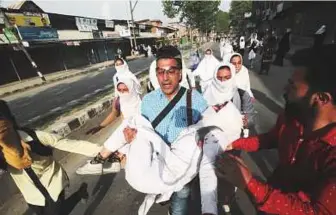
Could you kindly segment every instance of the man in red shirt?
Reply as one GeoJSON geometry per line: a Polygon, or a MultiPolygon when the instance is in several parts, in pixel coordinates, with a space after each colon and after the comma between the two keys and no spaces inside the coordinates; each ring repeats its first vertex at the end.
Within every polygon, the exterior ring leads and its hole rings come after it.
{"type": "Polygon", "coordinates": [[[291,215],[336,214],[336,83],[336,61],[334,57],[336,46],[323,46],[317,50],[306,49],[296,52],[292,59],[295,70],[286,87],[286,105],[284,113],[280,115],[274,128],[268,133],[244,139],[240,139],[232,143],[230,149],[252,151],[263,149],[278,148],[280,163],[266,183],[254,178],[242,160],[226,152],[218,158],[216,167],[218,178],[224,178],[236,186],[246,191],[259,210],[268,214],[291,215]]]}

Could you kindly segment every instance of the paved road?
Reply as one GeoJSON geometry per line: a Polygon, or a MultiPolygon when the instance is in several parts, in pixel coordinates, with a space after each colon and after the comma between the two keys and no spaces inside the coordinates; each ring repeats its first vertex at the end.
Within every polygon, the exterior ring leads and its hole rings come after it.
{"type": "MultiPolygon", "coordinates": [[[[90,198],[86,204],[78,203],[74,208],[70,214],[73,215],[136,215],[138,207],[143,199],[143,195],[133,190],[125,181],[123,172],[102,176],[78,176],[74,174],[74,170],[88,158],[77,155],[71,155],[62,162],[69,175],[71,183],[71,187],[67,190],[67,196],[75,192],[80,186],[84,182],[88,183],[90,198]]],[[[256,108],[259,113],[260,125],[259,132],[267,131],[275,122],[276,114],[281,109],[282,101],[281,96],[283,87],[286,82],[291,67],[287,63],[284,68],[272,67],[271,72],[269,76],[260,76],[252,71],[250,72],[251,84],[257,100],[256,104],[256,108]]],[[[251,154],[243,154],[244,159],[255,175],[264,178],[270,174],[277,162],[277,155],[275,151],[265,151],[251,154]]],[[[102,143],[114,129],[116,125],[110,127],[93,136],[87,136],[83,134],[87,129],[98,124],[102,117],[93,120],[79,130],[73,133],[71,137],[81,139],[88,139],[93,142],[102,143]]],[[[232,206],[232,215],[256,215],[256,211],[244,192],[238,191],[234,202],[232,206]]],[[[1,215],[32,215],[27,209],[23,199],[20,195],[14,195],[11,199],[0,211],[1,215]]],[[[167,215],[166,207],[155,205],[148,215],[167,215]]]]}
{"type": "MultiPolygon", "coordinates": [[[[74,101],[105,87],[113,82],[112,78],[116,71],[114,68],[109,68],[98,72],[96,72],[78,76],[71,78],[45,86],[43,86],[10,96],[3,98],[10,103],[9,104],[19,123],[25,123],[29,120],[45,114],[51,110],[63,107],[69,103],[74,101]]],[[[154,58],[143,58],[128,62],[132,72],[137,72],[148,68],[153,59],[154,58]]]]}

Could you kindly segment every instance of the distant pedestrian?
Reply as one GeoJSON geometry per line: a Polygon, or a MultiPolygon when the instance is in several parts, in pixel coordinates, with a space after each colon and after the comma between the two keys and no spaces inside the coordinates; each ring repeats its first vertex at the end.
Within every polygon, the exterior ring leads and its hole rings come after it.
{"type": "Polygon", "coordinates": [[[327,30],[326,25],[322,25],[316,32],[314,36],[314,43],[313,47],[316,48],[321,47],[323,44],[326,36],[326,32],[327,30]]]}
{"type": "Polygon", "coordinates": [[[242,57],[244,57],[245,49],[245,40],[244,36],[241,36],[239,40],[239,52],[242,57]]]}
{"type": "Polygon", "coordinates": [[[285,56],[290,49],[290,42],[291,30],[289,29],[287,29],[287,31],[285,35],[284,35],[279,43],[277,52],[276,53],[276,57],[273,63],[275,65],[279,66],[283,66],[283,61],[285,56]]]}
{"type": "Polygon", "coordinates": [[[267,44],[265,44],[262,48],[262,53],[261,64],[259,74],[263,74],[264,70],[265,72],[265,74],[268,75],[269,73],[270,68],[272,63],[274,50],[271,45],[267,44]]]}

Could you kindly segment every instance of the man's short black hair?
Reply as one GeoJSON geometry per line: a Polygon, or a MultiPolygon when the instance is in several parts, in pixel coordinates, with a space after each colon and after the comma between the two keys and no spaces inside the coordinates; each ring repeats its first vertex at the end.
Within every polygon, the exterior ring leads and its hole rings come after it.
{"type": "Polygon", "coordinates": [[[298,51],[291,57],[291,61],[294,67],[304,67],[306,70],[306,75],[305,79],[309,86],[311,93],[324,93],[322,92],[328,93],[332,96],[334,105],[336,102],[336,56],[335,58],[336,50],[336,45],[326,45],[316,48],[311,48],[303,49],[298,51]]]}
{"type": "Polygon", "coordinates": [[[177,67],[180,69],[182,69],[182,57],[181,53],[178,49],[173,46],[163,46],[165,47],[161,47],[157,52],[156,58],[156,62],[161,59],[175,59],[177,63],[177,67]]]}

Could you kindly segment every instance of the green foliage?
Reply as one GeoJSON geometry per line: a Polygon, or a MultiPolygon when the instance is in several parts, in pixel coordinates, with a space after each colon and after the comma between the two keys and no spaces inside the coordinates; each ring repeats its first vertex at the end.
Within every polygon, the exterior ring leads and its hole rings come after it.
{"type": "Polygon", "coordinates": [[[219,32],[223,32],[225,33],[229,31],[229,13],[225,12],[220,10],[217,14],[216,21],[216,31],[219,32]]]}
{"type": "Polygon", "coordinates": [[[244,19],[245,21],[244,14],[244,13],[253,11],[252,10],[252,1],[231,1],[229,15],[230,21],[230,25],[234,28],[238,30],[243,29],[244,25],[244,19]]]}
{"type": "Polygon", "coordinates": [[[218,8],[220,4],[220,0],[212,1],[181,1],[163,0],[162,3],[163,9],[163,13],[169,18],[179,18],[181,22],[182,22],[193,28],[198,28],[201,32],[206,32],[211,30],[216,26],[217,14],[219,10],[218,8]]]}

